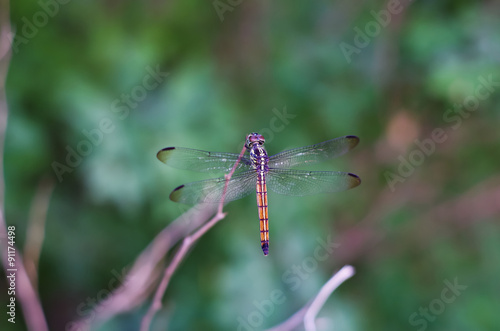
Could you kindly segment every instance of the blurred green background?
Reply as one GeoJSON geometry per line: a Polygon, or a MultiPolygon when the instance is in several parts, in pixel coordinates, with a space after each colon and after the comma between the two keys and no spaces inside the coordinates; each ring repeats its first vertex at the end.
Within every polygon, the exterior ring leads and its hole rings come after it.
{"type": "MultiPolygon", "coordinates": [[[[284,321],[311,299],[334,272],[350,263],[358,272],[332,295],[318,316],[318,330],[498,330],[500,326],[500,228],[499,123],[500,87],[500,3],[496,1],[415,1],[411,2],[285,1],[12,1],[10,21],[16,33],[6,88],[9,111],[5,150],[6,224],[16,226],[18,248],[24,247],[29,216],[39,187],[53,181],[39,271],[39,292],[50,330],[65,330],[71,321],[92,317],[101,298],[81,309],[87,298],[95,298],[123,268],[127,268],[163,228],[189,208],[169,201],[170,190],[184,183],[211,176],[167,167],[155,158],[159,149],[170,146],[239,153],[245,134],[256,131],[265,135],[269,154],[346,135],[359,135],[361,144],[343,157],[310,169],[352,171],[364,181],[358,188],[341,193],[299,198],[270,194],[270,255],[265,258],[260,250],[256,201],[254,195],[227,205],[228,216],[198,242],[173,277],[151,329],[162,330],[262,330],[284,321]],[[325,261],[314,257],[322,241],[336,243],[325,261]],[[266,306],[278,290],[283,299],[266,306]]],[[[92,329],[105,330],[137,330],[151,301],[150,297],[143,305],[92,329]]],[[[24,329],[20,308],[15,328],[2,317],[0,323],[2,330],[24,329]]],[[[3,280],[0,296],[7,298],[3,280]]]]}

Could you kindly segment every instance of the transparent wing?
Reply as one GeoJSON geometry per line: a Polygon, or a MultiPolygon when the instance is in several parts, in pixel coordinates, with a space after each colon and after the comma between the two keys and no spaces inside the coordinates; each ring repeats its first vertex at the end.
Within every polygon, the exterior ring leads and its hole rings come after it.
{"type": "MultiPolygon", "coordinates": [[[[225,184],[225,177],[198,181],[182,185],[173,190],[169,197],[173,201],[187,204],[206,203],[215,203],[220,202],[225,184]]],[[[239,199],[255,191],[257,178],[255,170],[250,170],[239,174],[233,175],[228,184],[226,195],[224,201],[227,202],[239,199]]]]}
{"type": "MultiPolygon", "coordinates": [[[[222,173],[227,173],[231,170],[238,158],[240,154],[219,152],[211,152],[193,149],[178,147],[168,147],[161,150],[157,154],[157,158],[164,163],[175,168],[184,169],[201,172],[222,173]]],[[[247,170],[252,168],[250,160],[244,156],[241,159],[236,170],[247,170]]]]}
{"type": "Polygon", "coordinates": [[[270,168],[289,168],[305,164],[310,164],[324,161],[344,154],[356,146],[359,142],[359,138],[351,135],[337,138],[316,144],[284,151],[274,155],[269,158],[269,162],[268,164],[270,168]]]}
{"type": "Polygon", "coordinates": [[[325,171],[308,171],[285,169],[270,169],[266,177],[268,190],[281,194],[293,196],[302,196],[311,195],[319,193],[326,193],[342,191],[358,186],[361,182],[360,178],[352,173],[325,171]]]}

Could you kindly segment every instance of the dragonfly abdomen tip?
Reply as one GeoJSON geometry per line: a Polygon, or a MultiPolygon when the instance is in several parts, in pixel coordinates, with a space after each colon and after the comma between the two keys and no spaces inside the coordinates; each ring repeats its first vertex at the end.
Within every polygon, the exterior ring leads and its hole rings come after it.
{"type": "Polygon", "coordinates": [[[269,244],[267,243],[262,243],[261,245],[264,255],[267,256],[268,254],[269,248],[269,244]]]}

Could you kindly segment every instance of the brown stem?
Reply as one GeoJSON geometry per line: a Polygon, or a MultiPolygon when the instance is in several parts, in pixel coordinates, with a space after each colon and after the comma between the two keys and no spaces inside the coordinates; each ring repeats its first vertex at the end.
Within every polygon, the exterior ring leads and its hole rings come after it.
{"type": "MultiPolygon", "coordinates": [[[[14,243],[16,239],[11,236],[12,240],[8,240],[7,235],[7,227],[4,217],[4,199],[5,189],[3,173],[3,162],[4,144],[7,124],[8,110],[5,88],[6,79],[9,66],[11,51],[10,45],[6,44],[11,36],[11,31],[9,17],[9,3],[7,0],[0,2],[0,242],[2,249],[2,263],[7,276],[11,276],[8,281],[9,290],[13,285],[15,288],[15,298],[11,296],[8,303],[13,299],[17,299],[22,307],[23,312],[26,324],[29,330],[37,330],[44,331],[48,329],[41,304],[37,294],[31,284],[22,261],[22,258],[14,243]]],[[[15,230],[11,234],[16,235],[15,230]]],[[[15,303],[17,307],[17,301],[15,303]]]]}
{"type": "Polygon", "coordinates": [[[41,179],[38,189],[31,207],[29,220],[27,230],[27,236],[24,251],[24,263],[30,280],[33,287],[37,290],[38,278],[38,265],[40,254],[44,239],[46,218],[52,192],[55,184],[50,180],[46,179],[41,179]]]}
{"type": "Polygon", "coordinates": [[[318,313],[335,289],[348,279],[353,276],[355,272],[353,267],[349,265],[346,265],[332,276],[322,287],[316,296],[302,307],[302,308],[286,320],[278,325],[266,331],[289,331],[294,329],[304,322],[304,324],[306,331],[315,331],[315,319],[318,313]]]}
{"type": "Polygon", "coordinates": [[[173,274],[177,269],[181,261],[182,261],[193,244],[218,222],[225,217],[225,213],[223,213],[223,207],[229,181],[233,174],[247,148],[244,146],[238,158],[230,172],[231,173],[225,175],[225,184],[221,200],[218,206],[218,210],[215,216],[192,235],[188,236],[184,239],[180,248],[176,253],[173,259],[166,269],[160,284],[158,287],[151,305],[143,319],[141,325],[141,331],[145,331],[149,330],[150,325],[155,314],[162,306],[161,301],[173,274]]]}

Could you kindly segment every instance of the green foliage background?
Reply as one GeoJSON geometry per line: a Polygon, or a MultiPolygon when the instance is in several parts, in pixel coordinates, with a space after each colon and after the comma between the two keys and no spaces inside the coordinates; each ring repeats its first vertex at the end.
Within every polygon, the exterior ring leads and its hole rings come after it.
{"type": "MultiPolygon", "coordinates": [[[[94,306],[86,300],[106,289],[116,270],[121,273],[167,224],[188,209],[168,200],[169,191],[183,183],[209,177],[166,167],[155,158],[157,151],[169,145],[237,153],[246,134],[255,130],[266,134],[269,154],[350,134],[360,136],[361,144],[346,156],[313,169],[350,171],[362,177],[361,187],[343,193],[300,198],[270,195],[270,256],[264,258],[259,246],[256,198],[243,199],[227,205],[228,216],[199,241],[174,276],[152,327],[156,330],[233,330],[259,310],[255,304],[269,299],[273,289],[282,291],[287,300],[275,306],[254,330],[272,326],[286,319],[313,297],[328,278],[345,263],[355,266],[358,273],[334,293],[319,315],[318,330],[456,330],[494,330],[499,328],[500,216],[499,138],[500,72],[500,6],[496,1],[401,1],[402,13],[391,16],[386,27],[378,25],[372,13],[388,9],[388,2],[310,1],[201,1],[45,1],[12,1],[11,22],[17,33],[7,83],[9,118],[5,149],[6,221],[17,228],[18,247],[23,248],[30,209],[40,180],[48,178],[56,183],[49,208],[39,274],[39,293],[51,330],[64,330],[70,321],[93,315],[94,306]],[[415,141],[429,139],[436,128],[443,128],[448,138],[420,162],[411,175],[389,185],[388,173],[398,175],[402,157],[406,160],[419,148],[415,141]],[[53,162],[67,165],[68,149],[77,150],[89,131],[97,130],[103,118],[114,128],[58,181],[53,162]],[[426,325],[410,323],[410,316],[440,298],[447,279],[468,287],[426,325]],[[285,278],[313,257],[319,241],[329,238],[339,245],[328,258],[292,285],[285,278]],[[163,81],[133,106],[126,106],[121,97],[142,84],[150,69],[169,73],[163,81]],[[454,106],[475,95],[481,77],[498,83],[475,110],[458,112],[454,106]],[[359,50],[346,57],[341,45],[356,46],[357,29],[363,30],[379,26],[359,50]],[[214,3],[232,8],[219,14],[214,3]],[[285,122],[279,117],[284,111],[291,115],[285,122]]],[[[107,322],[99,330],[136,330],[151,300],[142,307],[107,322]]],[[[4,316],[0,321],[0,328],[12,328],[4,316]]]]}

